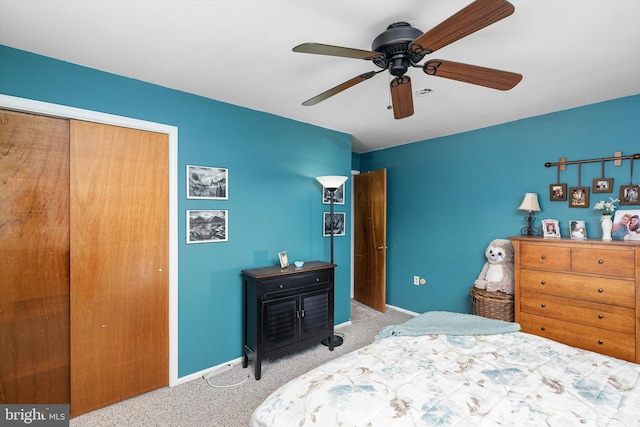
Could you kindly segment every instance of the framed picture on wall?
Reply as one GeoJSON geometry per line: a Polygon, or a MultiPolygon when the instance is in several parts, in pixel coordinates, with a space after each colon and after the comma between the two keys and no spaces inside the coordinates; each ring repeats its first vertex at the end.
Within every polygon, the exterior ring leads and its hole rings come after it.
{"type": "Polygon", "coordinates": [[[586,239],[587,237],[585,222],[582,220],[570,220],[570,233],[571,239],[586,239]]]}
{"type": "Polygon", "coordinates": [[[569,189],[569,207],[582,208],[588,208],[589,204],[589,187],[573,187],[569,189]]]}
{"type": "Polygon", "coordinates": [[[215,167],[188,165],[186,167],[187,174],[186,178],[187,186],[187,199],[228,200],[228,169],[215,167]]]}
{"type": "MultiPolygon", "coordinates": [[[[345,205],[344,196],[344,183],[334,192],[334,204],[345,205]]],[[[331,200],[331,193],[323,186],[322,197],[323,197],[322,204],[330,204],[331,200]]]]}
{"type": "Polygon", "coordinates": [[[613,193],[613,178],[597,178],[593,179],[592,190],[595,193],[613,193]]]}
{"type": "Polygon", "coordinates": [[[640,185],[630,185],[626,186],[620,186],[620,205],[640,205],[640,185]]]}
{"type": "MultiPolygon", "coordinates": [[[[334,236],[344,236],[345,232],[346,214],[343,212],[334,212],[333,228],[334,236]]],[[[331,212],[323,212],[323,236],[331,236],[331,212]]]]}
{"type": "Polygon", "coordinates": [[[546,237],[561,237],[559,229],[558,221],[554,219],[544,219],[546,220],[542,220],[543,232],[543,236],[546,237]]]}
{"type": "Polygon", "coordinates": [[[186,210],[187,238],[187,244],[199,243],[222,242],[228,241],[228,210],[186,210]]]}
{"type": "Polygon", "coordinates": [[[567,184],[552,184],[549,186],[550,192],[550,201],[567,201],[567,184]]]}

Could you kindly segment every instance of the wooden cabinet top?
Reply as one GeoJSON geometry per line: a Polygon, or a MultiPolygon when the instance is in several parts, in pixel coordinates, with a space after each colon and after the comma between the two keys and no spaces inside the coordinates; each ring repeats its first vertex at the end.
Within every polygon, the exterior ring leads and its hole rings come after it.
{"type": "Polygon", "coordinates": [[[547,237],[513,236],[509,236],[508,239],[514,241],[518,241],[522,243],[532,243],[541,244],[588,247],[589,246],[606,246],[611,248],[620,247],[640,247],[640,241],[628,240],[623,241],[619,240],[605,241],[596,238],[590,239],[572,239],[567,237],[555,238],[547,237]]]}
{"type": "Polygon", "coordinates": [[[291,264],[287,268],[282,268],[278,265],[258,268],[242,270],[243,274],[259,279],[300,273],[331,268],[336,268],[335,264],[319,261],[307,261],[302,267],[298,268],[291,264]]]}

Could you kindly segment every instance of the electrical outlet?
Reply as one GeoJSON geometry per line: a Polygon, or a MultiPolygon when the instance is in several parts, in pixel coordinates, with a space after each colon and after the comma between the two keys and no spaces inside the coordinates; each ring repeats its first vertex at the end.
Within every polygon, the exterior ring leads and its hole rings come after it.
{"type": "Polygon", "coordinates": [[[413,281],[414,285],[419,285],[420,283],[420,277],[418,276],[414,276],[414,280],[413,281]]]}

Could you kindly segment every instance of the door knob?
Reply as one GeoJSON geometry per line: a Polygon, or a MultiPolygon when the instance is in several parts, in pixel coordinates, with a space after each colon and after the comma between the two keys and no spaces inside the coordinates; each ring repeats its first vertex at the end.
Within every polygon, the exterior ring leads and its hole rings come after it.
{"type": "Polygon", "coordinates": [[[378,245],[377,250],[380,251],[387,248],[386,246],[382,247],[384,246],[379,246],[378,245]]]}

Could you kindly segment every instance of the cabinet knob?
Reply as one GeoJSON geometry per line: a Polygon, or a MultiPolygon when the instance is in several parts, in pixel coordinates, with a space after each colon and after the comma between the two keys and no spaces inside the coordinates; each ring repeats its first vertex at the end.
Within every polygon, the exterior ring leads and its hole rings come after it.
{"type": "Polygon", "coordinates": [[[316,282],[319,282],[321,280],[317,277],[315,278],[316,282]]]}
{"type": "Polygon", "coordinates": [[[279,284],[278,287],[279,289],[283,289],[284,287],[284,285],[283,284],[279,284]]]}
{"type": "Polygon", "coordinates": [[[600,264],[603,264],[604,262],[605,261],[601,259],[597,262],[600,264]]]}
{"type": "Polygon", "coordinates": [[[602,344],[605,342],[603,340],[599,340],[598,343],[598,344],[602,344]]]}
{"type": "Polygon", "coordinates": [[[543,285],[547,284],[546,283],[546,281],[542,280],[540,283],[543,285]]]}
{"type": "Polygon", "coordinates": [[[604,292],[603,288],[599,288],[598,291],[599,293],[603,293],[604,292]]]}
{"type": "Polygon", "coordinates": [[[541,328],[542,331],[545,331],[546,329],[543,325],[541,328]]]}
{"type": "Polygon", "coordinates": [[[546,255],[542,255],[541,258],[541,259],[545,260],[543,259],[546,259],[546,255]]]}
{"type": "Polygon", "coordinates": [[[599,314],[598,317],[600,319],[602,319],[604,317],[603,314],[599,314]]]}
{"type": "Polygon", "coordinates": [[[542,308],[545,308],[546,306],[545,302],[544,304],[543,302],[541,305],[542,308]]]}

